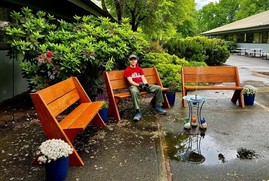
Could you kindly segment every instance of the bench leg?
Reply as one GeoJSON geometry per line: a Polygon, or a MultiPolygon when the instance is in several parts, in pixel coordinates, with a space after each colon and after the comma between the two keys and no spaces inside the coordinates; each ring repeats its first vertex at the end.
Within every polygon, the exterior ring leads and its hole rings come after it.
{"type": "Polygon", "coordinates": [[[184,101],[183,97],[187,95],[187,90],[184,90],[183,88],[182,92],[182,105],[185,109],[187,105],[187,104],[185,100],[184,101]]]}
{"type": "Polygon", "coordinates": [[[235,91],[232,97],[231,101],[232,101],[235,105],[238,99],[239,105],[240,107],[244,107],[244,101],[243,96],[241,92],[241,90],[235,90],[235,91]]]}
{"type": "Polygon", "coordinates": [[[73,146],[72,145],[73,149],[73,153],[70,155],[69,164],[71,166],[83,166],[84,164],[84,163],[79,155],[73,146]]]}
{"type": "Polygon", "coordinates": [[[163,107],[168,108],[170,108],[170,105],[166,94],[163,92],[163,96],[164,100],[163,107]]]}
{"type": "Polygon", "coordinates": [[[92,122],[93,125],[98,126],[105,126],[106,125],[99,114],[98,112],[93,119],[92,122]]]}
{"type": "Polygon", "coordinates": [[[117,100],[114,98],[110,99],[109,100],[108,114],[112,116],[115,120],[119,121],[121,119],[120,116],[118,108],[118,106],[117,106],[120,101],[121,100],[117,100]]]}
{"type": "MultiPolygon", "coordinates": [[[[164,101],[163,106],[165,108],[170,108],[170,106],[169,102],[165,93],[163,91],[163,97],[164,101]]],[[[153,96],[152,100],[150,102],[151,105],[154,106],[155,106],[156,102],[156,96],[153,96]]]]}

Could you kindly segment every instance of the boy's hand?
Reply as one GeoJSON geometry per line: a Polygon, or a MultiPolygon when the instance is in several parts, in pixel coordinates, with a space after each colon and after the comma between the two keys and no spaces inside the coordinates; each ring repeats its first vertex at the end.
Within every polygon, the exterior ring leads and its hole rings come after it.
{"type": "Polygon", "coordinates": [[[139,88],[143,90],[144,84],[145,83],[141,82],[139,84],[139,88]]]}
{"type": "Polygon", "coordinates": [[[148,84],[144,84],[143,89],[144,91],[149,92],[150,92],[149,88],[149,84],[147,83],[148,84]]]}

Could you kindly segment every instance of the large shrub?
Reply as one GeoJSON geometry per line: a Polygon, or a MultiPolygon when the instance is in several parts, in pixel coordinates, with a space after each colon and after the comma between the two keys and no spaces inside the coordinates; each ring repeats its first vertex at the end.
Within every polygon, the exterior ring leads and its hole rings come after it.
{"type": "Polygon", "coordinates": [[[206,37],[202,36],[197,36],[189,38],[196,42],[200,43],[204,48],[206,52],[207,59],[204,61],[208,64],[206,65],[220,65],[226,62],[226,61],[230,55],[230,53],[226,44],[225,45],[225,41],[221,39],[210,39],[206,37]]]}
{"type": "Polygon", "coordinates": [[[237,47],[237,46],[236,42],[232,41],[225,41],[225,43],[227,47],[227,48],[231,53],[231,50],[235,50],[237,47]]]}
{"type": "Polygon", "coordinates": [[[12,24],[6,30],[7,40],[11,47],[9,54],[12,58],[17,59],[21,64],[23,76],[28,80],[31,91],[38,90],[72,76],[77,76],[90,96],[95,95],[102,77],[102,73],[105,69],[109,70],[114,68],[121,69],[126,67],[126,57],[132,53],[136,53],[142,56],[144,53],[144,49],[148,48],[148,43],[143,37],[141,33],[131,31],[128,20],[124,19],[122,25],[112,22],[106,18],[97,18],[92,16],[74,17],[74,22],[72,23],[57,19],[51,15],[39,10],[35,15],[29,8],[23,8],[21,12],[11,12],[12,24]]]}
{"type": "Polygon", "coordinates": [[[228,58],[230,55],[229,51],[227,48],[227,46],[223,40],[217,39],[210,39],[206,37],[196,36],[195,37],[179,38],[174,38],[167,42],[164,46],[167,50],[169,54],[174,54],[178,56],[180,58],[184,58],[188,61],[204,62],[208,65],[219,65],[225,63],[228,58]]]}

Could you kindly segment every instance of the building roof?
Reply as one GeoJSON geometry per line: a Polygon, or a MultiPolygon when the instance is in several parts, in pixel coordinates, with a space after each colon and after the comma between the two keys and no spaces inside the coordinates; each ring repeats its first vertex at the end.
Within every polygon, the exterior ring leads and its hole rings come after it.
{"type": "Polygon", "coordinates": [[[269,10],[258,14],[254,15],[251,16],[234,22],[205,32],[201,33],[203,35],[215,35],[229,33],[246,31],[255,30],[255,31],[260,30],[268,29],[269,31],[269,10]]]}
{"type": "Polygon", "coordinates": [[[45,11],[56,16],[56,17],[61,18],[67,20],[74,20],[74,15],[82,16],[85,15],[103,16],[106,17],[113,19],[109,13],[105,11],[104,11],[98,6],[90,0],[37,0],[1,0],[1,6],[6,7],[13,10],[20,10],[22,6],[23,7],[29,7],[30,9],[37,10],[35,11],[40,10],[45,11]]]}

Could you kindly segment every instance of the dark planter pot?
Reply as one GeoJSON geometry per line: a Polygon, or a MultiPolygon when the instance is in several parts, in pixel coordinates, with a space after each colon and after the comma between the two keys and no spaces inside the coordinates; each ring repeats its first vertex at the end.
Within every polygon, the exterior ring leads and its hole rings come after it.
{"type": "Polygon", "coordinates": [[[49,181],[61,181],[63,180],[67,177],[69,165],[69,155],[68,157],[59,159],[55,161],[51,161],[51,162],[46,164],[45,166],[46,172],[46,180],[49,181]]]}
{"type": "Polygon", "coordinates": [[[108,114],[108,108],[103,108],[99,110],[99,113],[105,123],[107,122],[108,114]]]}
{"type": "Polygon", "coordinates": [[[176,94],[176,93],[167,92],[166,94],[168,101],[171,107],[172,106],[173,106],[175,102],[176,94]]]}
{"type": "Polygon", "coordinates": [[[244,99],[245,105],[254,105],[255,95],[256,94],[248,94],[250,95],[244,94],[244,99]]]}

